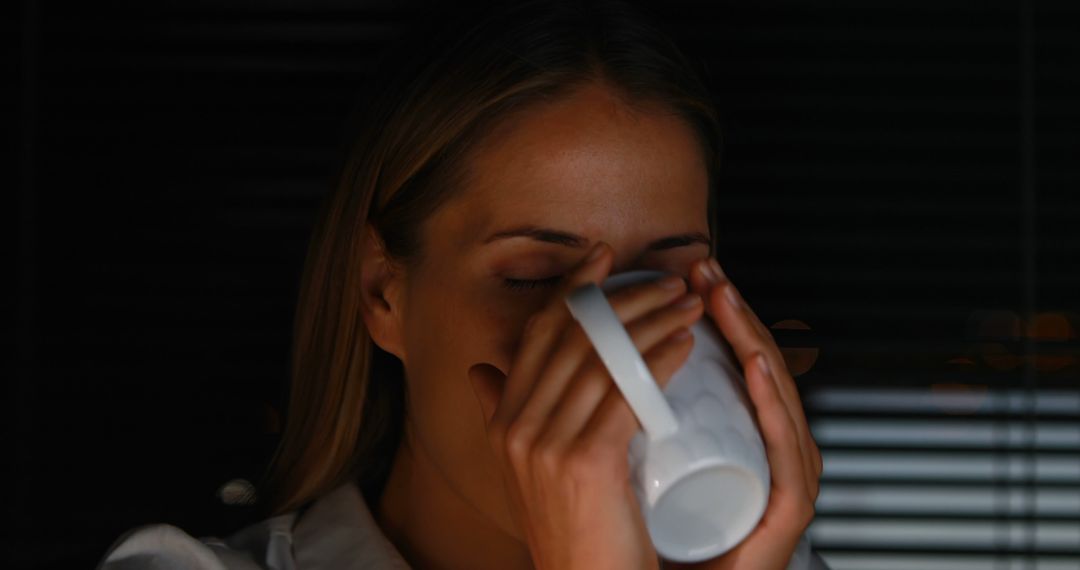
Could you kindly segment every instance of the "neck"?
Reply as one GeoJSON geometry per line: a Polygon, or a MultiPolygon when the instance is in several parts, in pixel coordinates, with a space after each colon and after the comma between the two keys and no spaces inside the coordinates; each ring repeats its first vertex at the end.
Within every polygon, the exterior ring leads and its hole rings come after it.
{"type": "Polygon", "coordinates": [[[447,480],[434,466],[420,444],[409,438],[407,429],[405,440],[399,448],[376,512],[376,519],[384,533],[413,568],[437,570],[456,568],[486,569],[532,569],[532,564],[528,549],[519,541],[504,532],[452,488],[447,480]]]}

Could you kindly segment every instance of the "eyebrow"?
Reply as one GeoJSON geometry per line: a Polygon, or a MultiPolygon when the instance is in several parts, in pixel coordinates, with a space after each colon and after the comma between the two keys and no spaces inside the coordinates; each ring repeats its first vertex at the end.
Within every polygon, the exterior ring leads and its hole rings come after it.
{"type": "MultiPolygon", "coordinates": [[[[484,240],[484,244],[513,237],[527,237],[537,241],[577,248],[584,248],[590,240],[582,236],[553,229],[527,225],[495,233],[484,240]]],[[[672,235],[652,241],[647,247],[648,251],[663,250],[699,243],[711,246],[711,241],[708,236],[700,232],[691,232],[683,234],[672,235]]]]}

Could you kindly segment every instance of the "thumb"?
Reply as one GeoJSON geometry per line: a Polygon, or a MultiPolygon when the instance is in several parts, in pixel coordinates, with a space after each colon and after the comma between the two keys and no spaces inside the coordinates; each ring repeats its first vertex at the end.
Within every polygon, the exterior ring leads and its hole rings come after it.
{"type": "Polygon", "coordinates": [[[480,363],[471,367],[468,372],[471,386],[475,396],[479,403],[483,415],[485,428],[489,425],[502,395],[506,377],[499,369],[492,365],[485,363],[480,363]]]}

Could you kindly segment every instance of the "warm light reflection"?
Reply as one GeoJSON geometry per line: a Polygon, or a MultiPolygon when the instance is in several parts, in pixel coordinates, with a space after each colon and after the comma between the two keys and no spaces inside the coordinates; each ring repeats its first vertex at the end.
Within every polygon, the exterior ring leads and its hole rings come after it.
{"type": "MultiPolygon", "coordinates": [[[[1077,338],[1076,332],[1068,318],[1063,313],[1039,313],[1028,325],[1026,333],[1028,337],[1038,341],[1068,343],[1075,342],[1077,338]]],[[[1037,354],[1035,358],[1035,368],[1041,372],[1056,372],[1077,363],[1076,355],[1070,354],[1037,354]]]]}
{"type": "Polygon", "coordinates": [[[977,356],[990,368],[1000,371],[1013,371],[1030,362],[1038,372],[1055,373],[1078,364],[1077,336],[1075,327],[1069,316],[1063,312],[1042,312],[1029,319],[1024,319],[1014,311],[995,310],[991,311],[975,311],[969,318],[969,332],[979,343],[977,356]],[[1060,346],[1052,349],[1040,345],[1033,355],[1025,355],[1025,343],[1030,340],[1040,343],[1052,343],[1060,346]]]}
{"type": "MultiPolygon", "coordinates": [[[[1013,311],[984,311],[975,313],[972,317],[976,322],[976,338],[981,340],[990,339],[996,339],[1002,341],[1019,341],[1021,334],[1021,324],[1019,316],[1013,311]]],[[[981,346],[981,356],[983,361],[994,370],[1007,371],[1015,369],[1022,364],[1023,359],[1017,355],[1003,342],[984,342],[981,346]]]]}

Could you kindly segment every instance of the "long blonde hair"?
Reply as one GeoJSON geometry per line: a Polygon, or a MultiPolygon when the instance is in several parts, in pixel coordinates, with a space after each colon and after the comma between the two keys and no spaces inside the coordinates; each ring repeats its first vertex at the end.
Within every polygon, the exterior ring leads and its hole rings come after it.
{"type": "Polygon", "coordinates": [[[375,229],[388,256],[407,267],[417,263],[422,251],[419,239],[422,222],[459,188],[468,151],[498,122],[538,101],[549,101],[588,81],[601,81],[617,90],[628,104],[659,103],[688,121],[700,139],[710,177],[709,220],[714,223],[716,170],[720,160],[720,137],[717,117],[707,89],[691,65],[669,39],[632,6],[615,1],[583,2],[546,0],[463,12],[455,24],[434,19],[388,52],[378,79],[390,78],[360,110],[359,137],[350,152],[335,191],[325,200],[308,248],[295,316],[290,393],[283,436],[258,490],[269,497],[261,506],[271,515],[293,510],[352,478],[370,503],[380,495],[401,438],[405,413],[405,382],[400,361],[373,344],[361,318],[359,284],[362,244],[367,225],[375,229]]]}

